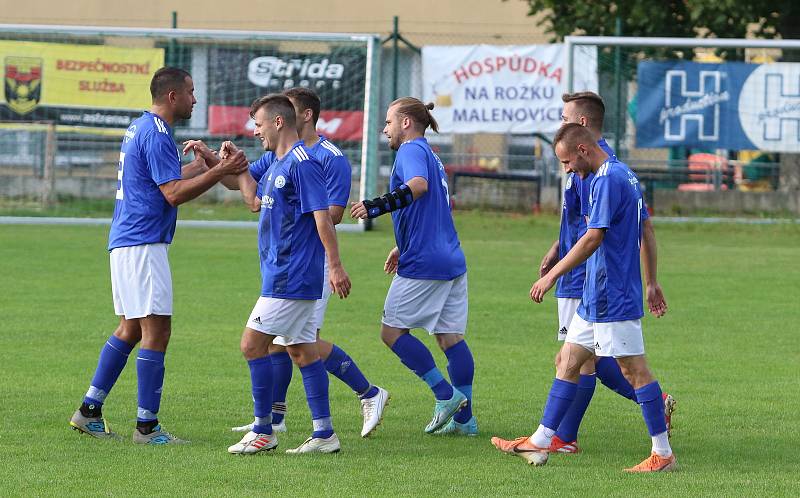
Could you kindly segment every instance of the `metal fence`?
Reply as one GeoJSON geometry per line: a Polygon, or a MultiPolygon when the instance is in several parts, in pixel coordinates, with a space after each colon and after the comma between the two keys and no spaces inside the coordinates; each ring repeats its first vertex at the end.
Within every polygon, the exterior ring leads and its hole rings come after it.
{"type": "MultiPolygon", "coordinates": [[[[338,143],[353,164],[353,199],[374,195],[377,160],[377,135],[368,131],[379,127],[377,79],[380,66],[379,38],[368,34],[285,33],[202,30],[0,25],[0,57],[5,65],[5,91],[0,106],[0,208],[35,207],[38,201],[45,208],[57,198],[113,198],[117,175],[120,140],[129,122],[150,106],[149,81],[158,66],[167,65],[183,68],[192,73],[197,101],[191,119],[175,124],[174,137],[177,143],[189,139],[203,139],[213,147],[228,139],[234,139],[253,161],[263,152],[252,137],[253,126],[248,114],[250,104],[256,97],[296,86],[313,87],[323,100],[319,130],[338,143]],[[50,161],[46,160],[47,150],[52,152],[50,161]],[[43,181],[52,177],[53,185],[43,181]]],[[[211,200],[226,197],[219,188],[205,197],[211,200]]]]}

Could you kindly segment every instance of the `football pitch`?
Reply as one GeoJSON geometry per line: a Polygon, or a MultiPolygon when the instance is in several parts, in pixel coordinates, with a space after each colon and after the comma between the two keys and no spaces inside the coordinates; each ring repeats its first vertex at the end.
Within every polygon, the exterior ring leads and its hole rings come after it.
{"type": "MultiPolygon", "coordinates": [[[[796,454],[800,433],[800,330],[800,224],[753,226],[725,224],[655,224],[659,248],[659,278],[670,306],[666,317],[642,321],[650,365],[663,388],[678,400],[672,443],[680,471],[657,475],[628,475],[620,471],[649,455],[650,443],[639,407],[598,384],[579,436],[581,455],[553,455],[545,467],[534,468],[491,447],[489,437],[529,435],[537,426],[554,372],[556,305],[552,292],[537,306],[527,296],[541,257],[557,235],[558,219],[460,212],[455,219],[468,263],[470,311],[467,339],[475,357],[474,407],[481,434],[473,438],[423,435],[433,407],[432,393],[380,340],[378,332],[383,301],[390,281],[381,268],[394,239],[386,218],[372,232],[339,234],[343,260],[354,285],[350,299],[331,299],[322,335],[347,351],[371,382],[386,388],[393,396],[381,426],[370,439],[360,439],[361,415],[357,397],[332,375],[330,386],[332,418],[343,447],[340,454],[292,456],[283,452],[300,444],[312,430],[298,370],[288,394],[288,430],[276,452],[247,457],[228,455],[226,448],[240,439],[229,428],[252,420],[248,369],[239,351],[240,333],[261,288],[254,230],[179,227],[170,252],[175,294],[173,331],[167,359],[161,419],[166,429],[193,444],[173,447],[138,447],[130,442],[136,414],[136,377],[133,356],[107,401],[103,414],[124,441],[102,442],[69,430],[68,421],[85,393],[103,343],[119,322],[113,313],[106,246],[108,226],[0,226],[2,257],[0,308],[0,400],[2,408],[0,495],[201,496],[303,495],[308,496],[549,496],[797,496],[800,492],[796,454]]],[[[415,331],[431,349],[442,371],[446,372],[444,356],[424,332],[415,331]]]]}

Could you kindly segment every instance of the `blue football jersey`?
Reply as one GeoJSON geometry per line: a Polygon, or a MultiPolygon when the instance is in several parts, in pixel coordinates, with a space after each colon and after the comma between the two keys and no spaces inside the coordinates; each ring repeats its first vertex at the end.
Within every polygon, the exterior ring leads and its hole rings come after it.
{"type": "MultiPolygon", "coordinates": [[[[564,189],[558,251],[558,258],[562,260],[586,231],[586,216],[588,216],[588,201],[591,178],[582,179],[575,172],[568,174],[564,189]]],[[[583,294],[585,271],[585,261],[563,275],[558,280],[555,296],[559,298],[581,298],[583,294]]]]}
{"type": "MultiPolygon", "coordinates": [[[[559,236],[559,248],[558,255],[559,259],[563,259],[576,242],[586,231],[586,219],[589,215],[589,190],[594,174],[590,173],[585,179],[581,179],[576,173],[570,173],[566,181],[563,198],[561,222],[559,236]]],[[[583,262],[559,278],[557,284],[555,296],[561,298],[582,298],[583,292],[586,262],[583,262]]],[[[614,151],[602,136],[597,143],[610,157],[616,157],[614,151]]]]}
{"type": "Polygon", "coordinates": [[[275,158],[258,180],[261,192],[261,208],[258,230],[258,242],[262,279],[262,296],[275,298],[313,300],[321,298],[322,294],[324,258],[324,248],[318,234],[313,212],[328,209],[329,204],[322,165],[310,156],[300,140],[282,159],[275,158]]]}
{"type": "Polygon", "coordinates": [[[171,243],[175,230],[177,215],[177,208],[169,205],[158,186],[181,178],[181,161],[177,147],[172,138],[172,130],[162,118],[149,112],[144,112],[142,116],[132,122],[126,131],[122,142],[118,170],[118,178],[115,207],[109,237],[108,251],[115,248],[155,243],[171,243]]]}
{"type": "Polygon", "coordinates": [[[590,214],[588,228],[606,228],[603,242],[587,261],[584,291],[578,313],[587,322],[612,322],[639,319],[643,314],[640,250],[642,223],[648,216],[636,176],[627,166],[611,156],[597,171],[590,187],[590,214]]]}
{"type": "MultiPolygon", "coordinates": [[[[305,148],[309,154],[322,164],[326,182],[326,187],[330,205],[346,207],[350,194],[352,169],[347,157],[332,143],[323,136],[320,136],[320,140],[312,146],[305,148]]],[[[250,174],[257,183],[275,159],[274,152],[268,151],[256,161],[250,164],[250,174]]],[[[261,184],[258,183],[256,195],[261,198],[261,184]]]]}
{"type": "Polygon", "coordinates": [[[390,189],[393,190],[415,177],[422,177],[428,182],[428,192],[405,208],[392,212],[396,242],[400,252],[398,274],[405,278],[440,280],[451,280],[467,272],[465,259],[452,218],[449,201],[449,193],[446,173],[440,160],[432,151],[425,138],[421,137],[402,144],[397,152],[390,180],[390,189]]]}
{"type": "Polygon", "coordinates": [[[601,149],[605,152],[611,157],[616,157],[615,151],[612,149],[605,139],[601,137],[598,141],[597,143],[601,148],[601,149]]]}
{"type": "Polygon", "coordinates": [[[325,176],[328,196],[330,205],[346,207],[350,195],[352,168],[347,158],[336,146],[323,136],[320,136],[319,142],[308,148],[309,153],[322,164],[325,176]]]}
{"type": "Polygon", "coordinates": [[[258,198],[262,198],[262,185],[260,181],[276,158],[274,152],[270,151],[266,151],[261,157],[249,165],[249,171],[252,177],[257,184],[256,195],[258,198]]]}

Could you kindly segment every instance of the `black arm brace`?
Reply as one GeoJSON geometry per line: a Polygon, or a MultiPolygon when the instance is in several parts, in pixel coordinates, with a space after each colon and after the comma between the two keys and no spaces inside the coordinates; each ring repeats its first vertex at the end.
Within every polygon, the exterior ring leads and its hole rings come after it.
{"type": "Polygon", "coordinates": [[[363,202],[368,214],[368,218],[375,218],[383,214],[407,207],[413,202],[413,197],[411,189],[404,183],[392,191],[380,197],[370,200],[364,200],[363,202]]]}

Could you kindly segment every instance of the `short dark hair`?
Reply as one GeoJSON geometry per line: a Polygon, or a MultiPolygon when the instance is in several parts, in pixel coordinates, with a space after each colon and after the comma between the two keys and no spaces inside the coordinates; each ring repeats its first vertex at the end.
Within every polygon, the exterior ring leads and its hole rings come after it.
{"type": "Polygon", "coordinates": [[[283,92],[283,94],[292,100],[298,102],[303,109],[308,109],[312,110],[312,117],[314,124],[316,124],[320,115],[321,102],[319,96],[311,89],[304,87],[294,87],[283,92]]]}
{"type": "Polygon", "coordinates": [[[602,131],[605,109],[604,103],[602,99],[598,94],[588,91],[582,92],[566,93],[561,96],[564,103],[575,102],[578,112],[582,115],[587,118],[589,127],[595,131],[602,131]]]}
{"type": "Polygon", "coordinates": [[[557,132],[553,140],[553,147],[555,148],[558,144],[563,142],[566,148],[571,148],[576,146],[580,143],[585,143],[586,145],[595,144],[596,142],[592,135],[591,131],[587,128],[577,123],[569,123],[563,125],[557,132]]]}
{"type": "Polygon", "coordinates": [[[433,103],[425,104],[417,98],[411,97],[404,97],[394,100],[389,107],[396,107],[396,113],[410,118],[421,127],[423,133],[429,126],[433,131],[438,133],[438,124],[430,112],[434,107],[433,103]]]}
{"type": "Polygon", "coordinates": [[[250,115],[252,119],[261,108],[266,108],[268,119],[273,119],[277,116],[281,116],[287,126],[293,127],[296,126],[296,116],[294,107],[288,97],[282,94],[268,94],[254,100],[250,108],[250,115]]]}
{"type": "Polygon", "coordinates": [[[153,102],[160,100],[172,91],[182,90],[186,84],[186,78],[191,78],[191,75],[186,71],[182,69],[173,67],[162,67],[156,71],[151,80],[150,87],[151,96],[153,102]]]}

